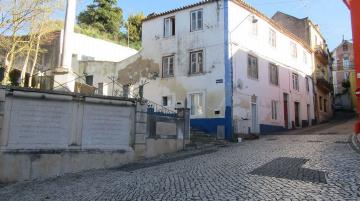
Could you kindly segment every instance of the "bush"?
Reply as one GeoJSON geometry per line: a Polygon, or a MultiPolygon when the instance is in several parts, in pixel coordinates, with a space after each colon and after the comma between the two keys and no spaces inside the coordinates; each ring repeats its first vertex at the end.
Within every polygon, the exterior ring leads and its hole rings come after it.
{"type": "MultiPolygon", "coordinates": [[[[101,32],[101,31],[93,27],[87,25],[81,24],[82,25],[77,25],[75,28],[75,32],[78,33],[82,34],[95,38],[105,40],[107,41],[116,43],[120,45],[127,46],[127,35],[120,32],[116,34],[110,34],[105,32],[101,32]]],[[[129,46],[134,49],[138,49],[137,50],[141,49],[141,42],[139,41],[135,41],[137,42],[130,42],[129,46]]]]}
{"type": "Polygon", "coordinates": [[[19,86],[19,80],[21,76],[21,71],[16,69],[13,69],[9,74],[9,79],[12,86],[19,86]]]}

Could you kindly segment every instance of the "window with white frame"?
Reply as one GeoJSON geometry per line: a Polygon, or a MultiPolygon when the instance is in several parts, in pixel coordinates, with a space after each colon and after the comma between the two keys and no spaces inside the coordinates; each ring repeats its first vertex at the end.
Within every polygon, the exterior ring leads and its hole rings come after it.
{"type": "Polygon", "coordinates": [[[254,79],[258,79],[258,61],[257,57],[251,56],[253,55],[248,55],[248,66],[247,71],[248,77],[254,79]]]}
{"type": "Polygon", "coordinates": [[[269,43],[272,47],[276,47],[276,32],[272,29],[270,27],[269,32],[269,43]]]}
{"type": "Polygon", "coordinates": [[[278,74],[279,73],[278,70],[278,66],[274,64],[270,63],[269,62],[269,67],[270,83],[277,86],[279,85],[278,74]]]}
{"type": "Polygon", "coordinates": [[[175,34],[175,17],[168,17],[170,18],[165,18],[164,21],[164,37],[168,37],[176,35],[175,34]]]}
{"type": "Polygon", "coordinates": [[[253,20],[255,19],[251,18],[251,22],[252,30],[251,29],[252,33],[251,31],[252,35],[257,36],[258,34],[258,23],[253,23],[253,20]]]}
{"type": "Polygon", "coordinates": [[[163,78],[172,77],[174,76],[174,55],[169,56],[163,57],[162,64],[162,76],[163,78]]]}
{"type": "Polygon", "coordinates": [[[293,89],[297,91],[299,91],[299,78],[298,74],[294,73],[292,75],[293,89]]]}
{"type": "Polygon", "coordinates": [[[202,51],[191,52],[190,55],[190,74],[198,74],[203,72],[203,51],[201,50],[202,51]]]}
{"type": "Polygon", "coordinates": [[[290,40],[290,45],[291,55],[292,57],[297,58],[297,47],[296,43],[295,43],[291,41],[290,40]]]}
{"type": "Polygon", "coordinates": [[[272,115],[272,120],[277,120],[278,118],[277,114],[279,113],[277,113],[278,107],[278,102],[274,100],[271,101],[272,115]]]}
{"type": "Polygon", "coordinates": [[[203,28],[203,11],[201,8],[200,10],[192,11],[191,14],[191,31],[193,31],[202,30],[203,28]]]}
{"type": "Polygon", "coordinates": [[[192,93],[194,94],[190,94],[190,107],[191,115],[194,116],[200,116],[204,114],[204,97],[203,93],[192,93]]]}
{"type": "Polygon", "coordinates": [[[303,60],[306,65],[308,63],[308,59],[306,51],[303,51],[303,60]]]}

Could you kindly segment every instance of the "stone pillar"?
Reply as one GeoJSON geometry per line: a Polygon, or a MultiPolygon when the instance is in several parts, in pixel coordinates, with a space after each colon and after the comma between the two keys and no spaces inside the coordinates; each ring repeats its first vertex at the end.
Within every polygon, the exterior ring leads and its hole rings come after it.
{"type": "Polygon", "coordinates": [[[8,137],[8,126],[10,115],[9,116],[9,111],[6,111],[7,107],[6,106],[6,89],[0,89],[0,149],[5,147],[7,145],[8,137]],[[5,117],[7,118],[6,120],[5,122],[5,117]]]}
{"type": "Polygon", "coordinates": [[[138,102],[136,106],[135,128],[135,137],[134,143],[135,155],[137,159],[142,158],[145,156],[146,148],[147,128],[147,123],[148,119],[147,112],[147,105],[143,103],[139,102],[138,102]]]}
{"type": "Polygon", "coordinates": [[[61,33],[61,41],[60,39],[61,45],[61,67],[55,68],[54,73],[54,88],[61,91],[68,90],[72,92],[74,91],[75,83],[75,77],[72,71],[72,64],[73,46],[76,41],[74,41],[74,31],[76,16],[76,0],[67,0],[66,16],[65,21],[65,29],[61,33]]]}
{"type": "Polygon", "coordinates": [[[177,108],[177,118],[183,119],[180,121],[182,125],[180,130],[178,128],[178,139],[184,139],[184,141],[188,141],[190,138],[190,109],[186,108],[177,108]],[[181,134],[179,137],[179,131],[181,130],[181,134]]]}

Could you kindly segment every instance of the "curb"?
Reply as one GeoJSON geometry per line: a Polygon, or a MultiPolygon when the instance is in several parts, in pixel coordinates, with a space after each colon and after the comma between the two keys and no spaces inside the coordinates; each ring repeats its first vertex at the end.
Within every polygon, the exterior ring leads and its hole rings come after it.
{"type": "Polygon", "coordinates": [[[360,135],[352,134],[349,138],[350,145],[352,149],[353,149],[358,153],[360,154],[360,135]]]}

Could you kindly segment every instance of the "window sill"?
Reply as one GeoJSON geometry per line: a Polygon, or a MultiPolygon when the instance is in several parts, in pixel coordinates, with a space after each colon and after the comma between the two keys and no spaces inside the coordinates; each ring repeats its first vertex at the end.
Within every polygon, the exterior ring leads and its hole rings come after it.
{"type": "Polygon", "coordinates": [[[166,80],[175,78],[175,76],[170,76],[166,77],[161,77],[161,80],[166,80]]]}
{"type": "Polygon", "coordinates": [[[259,78],[253,78],[248,76],[248,78],[247,76],[248,80],[259,81],[259,78]]]}
{"type": "Polygon", "coordinates": [[[163,39],[166,40],[170,40],[175,39],[175,35],[171,35],[173,36],[169,36],[165,37],[164,35],[163,39]]]}
{"type": "Polygon", "coordinates": [[[271,86],[279,88],[281,86],[278,84],[269,83],[270,85],[271,86]]]}
{"type": "Polygon", "coordinates": [[[198,33],[206,31],[203,29],[198,29],[200,30],[190,30],[190,33],[198,33]]]}
{"type": "Polygon", "coordinates": [[[207,73],[201,72],[203,73],[198,73],[188,74],[188,77],[192,77],[205,75],[207,73]]]}

